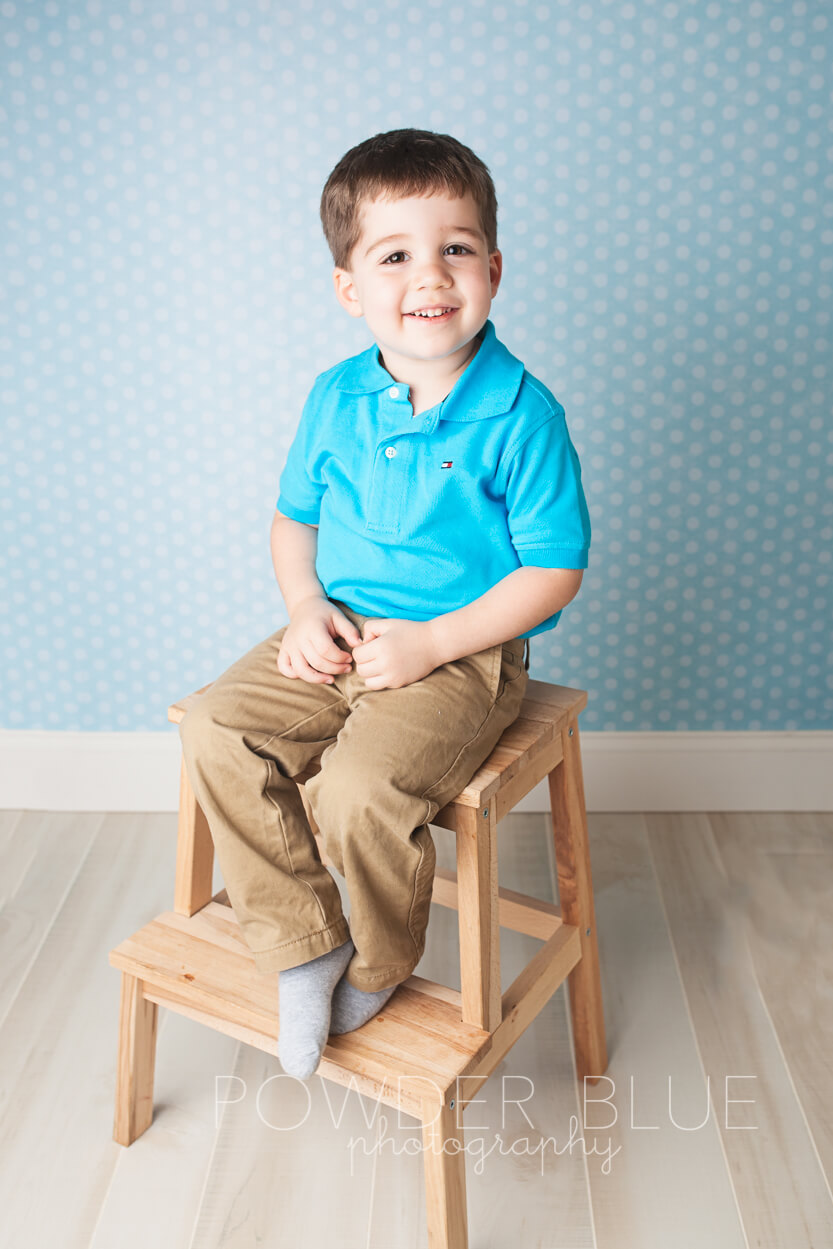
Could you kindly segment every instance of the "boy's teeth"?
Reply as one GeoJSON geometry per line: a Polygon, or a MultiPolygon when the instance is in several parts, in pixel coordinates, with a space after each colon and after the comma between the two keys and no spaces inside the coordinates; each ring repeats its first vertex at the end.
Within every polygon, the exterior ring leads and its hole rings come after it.
{"type": "Polygon", "coordinates": [[[435,317],[439,315],[443,315],[449,309],[437,309],[439,310],[427,311],[418,311],[411,315],[414,315],[424,317],[435,317]]]}

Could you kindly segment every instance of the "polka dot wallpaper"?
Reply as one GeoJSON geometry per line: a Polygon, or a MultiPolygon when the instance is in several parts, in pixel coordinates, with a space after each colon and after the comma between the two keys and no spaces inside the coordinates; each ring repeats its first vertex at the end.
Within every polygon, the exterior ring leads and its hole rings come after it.
{"type": "Polygon", "coordinates": [[[556,630],[533,640],[531,675],[588,688],[587,730],[819,729],[833,727],[831,559],[833,530],[831,386],[831,9],[813,0],[513,0],[513,4],[344,0],[98,0],[43,3],[0,0],[0,620],[3,727],[78,730],[164,730],[167,704],[208,680],[286,620],[270,562],[268,536],[283,459],[314,375],[369,343],[364,326],[338,308],[316,206],[325,177],[346,149],[374,132],[409,125],[454,133],[484,157],[496,180],[505,277],[492,313],[500,337],[563,402],[582,465],[594,529],[590,569],[556,630]]]}

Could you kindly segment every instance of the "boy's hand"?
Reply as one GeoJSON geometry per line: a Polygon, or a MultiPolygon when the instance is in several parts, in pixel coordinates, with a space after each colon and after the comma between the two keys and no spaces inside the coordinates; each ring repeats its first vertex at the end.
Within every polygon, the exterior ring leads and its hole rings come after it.
{"type": "Polygon", "coordinates": [[[351,646],[361,643],[361,636],[354,624],[327,599],[322,597],[311,597],[298,604],[292,614],[277,657],[278,670],[286,677],[302,679],[311,683],[333,683],[333,674],[340,674],[349,670],[353,662],[350,654],[339,647],[334,639],[340,636],[351,646]]]}
{"type": "Polygon", "coordinates": [[[364,640],[353,648],[353,657],[356,663],[356,670],[370,689],[399,688],[410,684],[427,675],[442,663],[429,623],[399,619],[373,619],[364,622],[364,640]]]}

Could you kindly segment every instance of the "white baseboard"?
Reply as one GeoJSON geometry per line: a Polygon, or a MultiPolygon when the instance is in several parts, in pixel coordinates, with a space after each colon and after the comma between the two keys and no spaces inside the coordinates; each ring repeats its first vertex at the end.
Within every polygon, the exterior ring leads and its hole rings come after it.
{"type": "MultiPolygon", "coordinates": [[[[833,811],[833,731],[800,732],[631,732],[585,732],[581,736],[587,810],[606,812],[690,811],[833,811]]],[[[178,734],[171,732],[100,733],[0,730],[0,808],[10,810],[141,812],[173,811],[177,809],[180,750],[178,734]]],[[[549,811],[548,790],[544,782],[529,793],[517,809],[527,811],[549,811]]]]}

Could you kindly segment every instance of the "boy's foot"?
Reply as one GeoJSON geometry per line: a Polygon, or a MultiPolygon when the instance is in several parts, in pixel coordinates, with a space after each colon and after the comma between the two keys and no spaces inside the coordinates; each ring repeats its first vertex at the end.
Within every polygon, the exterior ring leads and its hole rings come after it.
{"type": "Polygon", "coordinates": [[[335,989],[332,999],[330,1033],[334,1035],[339,1035],[360,1027],[379,1012],[395,991],[398,985],[378,991],[369,992],[356,989],[343,975],[335,989]]]}
{"type": "Polygon", "coordinates": [[[286,1073],[302,1080],[308,1079],[318,1067],[330,1030],[331,1002],[333,991],[356,950],[350,938],[345,943],[305,963],[278,973],[279,1013],[278,1055],[286,1073]]]}

